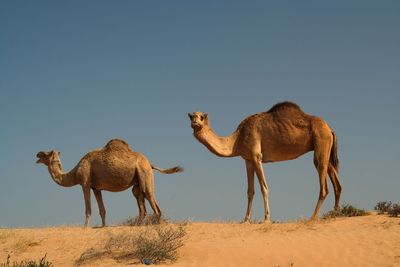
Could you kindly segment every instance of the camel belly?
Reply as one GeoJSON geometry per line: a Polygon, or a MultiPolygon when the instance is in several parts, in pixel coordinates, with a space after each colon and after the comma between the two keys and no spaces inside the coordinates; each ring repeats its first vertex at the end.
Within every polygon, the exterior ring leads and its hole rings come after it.
{"type": "Polygon", "coordinates": [[[308,152],[313,150],[311,140],[303,139],[302,142],[296,142],[292,144],[267,144],[262,147],[262,161],[266,163],[267,162],[276,162],[281,161],[292,160],[297,158],[303,155],[308,152]]]}
{"type": "Polygon", "coordinates": [[[92,187],[99,190],[104,190],[114,192],[118,192],[123,191],[133,186],[134,182],[134,170],[123,170],[120,169],[112,171],[108,170],[104,170],[101,172],[94,172],[91,183],[92,187]]]}
{"type": "Polygon", "coordinates": [[[96,160],[92,162],[91,171],[91,187],[100,190],[104,190],[114,192],[118,192],[123,191],[133,186],[134,182],[135,170],[135,161],[130,158],[118,158],[114,157],[111,161],[107,158],[101,158],[96,160]]]}
{"type": "Polygon", "coordinates": [[[99,190],[103,190],[113,192],[118,192],[123,191],[133,186],[133,180],[129,181],[128,181],[124,179],[106,178],[108,179],[98,179],[98,181],[92,182],[92,188],[99,190]]]}

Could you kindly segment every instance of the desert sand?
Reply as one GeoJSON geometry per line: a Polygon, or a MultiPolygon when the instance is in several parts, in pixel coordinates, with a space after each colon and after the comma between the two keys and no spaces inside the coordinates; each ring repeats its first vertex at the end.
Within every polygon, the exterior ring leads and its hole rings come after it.
{"type": "MultiPolygon", "coordinates": [[[[173,264],[157,266],[279,266],[320,266],[400,266],[400,218],[392,218],[385,215],[371,215],[362,217],[340,218],[311,222],[301,221],[269,224],[209,223],[190,222],[184,225],[186,232],[183,247],[179,249],[179,259],[173,264]]],[[[102,247],[110,235],[137,231],[143,227],[112,226],[104,228],[84,228],[79,226],[71,227],[29,228],[20,229],[10,228],[0,228],[0,263],[5,262],[7,255],[11,254],[11,260],[40,259],[47,252],[47,259],[52,262],[54,266],[73,266],[75,262],[83,252],[89,249],[102,247]]],[[[129,262],[118,262],[109,258],[102,258],[80,266],[139,266],[129,262]]]]}

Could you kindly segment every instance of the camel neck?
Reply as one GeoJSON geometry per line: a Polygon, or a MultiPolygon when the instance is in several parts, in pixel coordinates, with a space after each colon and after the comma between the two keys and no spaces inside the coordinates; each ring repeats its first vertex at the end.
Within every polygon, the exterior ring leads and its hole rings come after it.
{"type": "Polygon", "coordinates": [[[215,134],[215,133],[211,127],[205,127],[200,130],[194,132],[194,136],[195,136],[197,140],[207,147],[211,152],[220,157],[233,157],[238,156],[236,149],[236,143],[238,136],[238,131],[236,131],[230,135],[225,137],[221,137],[215,134]]]}
{"type": "Polygon", "coordinates": [[[69,172],[65,173],[63,171],[62,167],[52,167],[48,166],[49,172],[54,181],[59,185],[65,187],[70,187],[79,184],[79,182],[77,181],[74,169],[69,172]]]}

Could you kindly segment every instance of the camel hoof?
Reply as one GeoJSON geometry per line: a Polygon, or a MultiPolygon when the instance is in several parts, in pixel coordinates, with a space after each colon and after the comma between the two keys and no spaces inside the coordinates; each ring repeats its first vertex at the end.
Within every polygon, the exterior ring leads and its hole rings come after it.
{"type": "Polygon", "coordinates": [[[242,223],[242,224],[246,224],[249,225],[250,224],[250,220],[249,219],[245,219],[242,223]]]}

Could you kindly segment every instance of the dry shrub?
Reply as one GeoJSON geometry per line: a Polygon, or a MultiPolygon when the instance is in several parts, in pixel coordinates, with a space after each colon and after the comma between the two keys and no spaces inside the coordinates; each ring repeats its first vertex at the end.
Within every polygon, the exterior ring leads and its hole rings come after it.
{"type": "Polygon", "coordinates": [[[393,204],[388,210],[388,212],[389,216],[394,217],[398,217],[396,216],[400,215],[400,203],[396,203],[398,204],[393,204]]]}
{"type": "Polygon", "coordinates": [[[381,201],[377,203],[374,208],[378,213],[379,214],[383,214],[388,213],[388,212],[391,208],[392,207],[392,203],[391,201],[387,202],[389,201],[381,201]]]}
{"type": "Polygon", "coordinates": [[[374,208],[377,212],[378,210],[378,214],[387,214],[392,217],[398,217],[396,216],[400,215],[400,203],[393,203],[390,201],[381,201],[377,203],[374,208]]]}
{"type": "Polygon", "coordinates": [[[165,221],[165,219],[164,218],[160,218],[160,220],[156,214],[151,214],[142,219],[138,216],[134,217],[130,217],[121,222],[119,225],[126,226],[143,226],[156,225],[160,224],[161,221],[165,221]]]}
{"type": "Polygon", "coordinates": [[[178,257],[177,250],[183,246],[183,238],[185,235],[185,230],[181,227],[176,228],[168,227],[155,227],[154,230],[156,231],[145,231],[139,234],[139,235],[136,239],[137,246],[133,254],[136,258],[140,259],[142,262],[146,260],[150,260],[155,263],[162,262],[167,260],[172,261],[176,261],[178,257]]]}
{"type": "Polygon", "coordinates": [[[323,219],[327,219],[339,217],[346,217],[363,216],[368,215],[368,211],[367,213],[364,209],[360,209],[353,206],[349,204],[345,204],[337,210],[333,210],[326,213],[322,216],[323,219]]]}
{"type": "Polygon", "coordinates": [[[92,248],[84,252],[75,263],[77,265],[100,259],[100,258],[109,257],[119,261],[130,261],[135,260],[142,263],[145,262],[158,263],[168,261],[172,262],[178,260],[178,249],[183,246],[183,239],[185,235],[184,227],[171,225],[157,225],[155,226],[143,228],[137,232],[129,232],[110,236],[102,249],[98,250],[92,248]]]}

